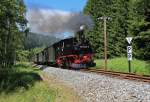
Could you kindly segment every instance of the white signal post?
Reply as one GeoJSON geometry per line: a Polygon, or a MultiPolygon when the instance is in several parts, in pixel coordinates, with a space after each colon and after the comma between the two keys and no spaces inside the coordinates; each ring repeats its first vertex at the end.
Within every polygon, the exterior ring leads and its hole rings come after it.
{"type": "Polygon", "coordinates": [[[129,61],[133,60],[132,59],[132,46],[127,46],[127,56],[129,61]]]}
{"type": "Polygon", "coordinates": [[[132,37],[127,37],[126,39],[128,43],[127,50],[127,55],[129,68],[129,73],[131,73],[131,66],[132,54],[132,46],[131,45],[132,37]]]}

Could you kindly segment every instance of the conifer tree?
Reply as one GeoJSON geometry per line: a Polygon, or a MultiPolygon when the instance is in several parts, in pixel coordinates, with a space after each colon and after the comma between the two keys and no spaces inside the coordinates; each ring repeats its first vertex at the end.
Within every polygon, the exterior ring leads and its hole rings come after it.
{"type": "Polygon", "coordinates": [[[23,32],[25,31],[26,27],[27,20],[25,18],[25,11],[26,11],[23,0],[1,0],[0,3],[0,63],[1,67],[9,67],[14,64],[15,58],[15,53],[17,48],[21,47],[22,39],[24,38],[24,34],[23,32]]]}

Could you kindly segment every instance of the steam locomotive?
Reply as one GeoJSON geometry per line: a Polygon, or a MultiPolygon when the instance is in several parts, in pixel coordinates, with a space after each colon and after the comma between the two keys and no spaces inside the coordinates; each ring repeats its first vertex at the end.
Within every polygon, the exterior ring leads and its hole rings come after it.
{"type": "Polygon", "coordinates": [[[36,54],[36,56],[34,58],[34,63],[38,64],[55,65],[59,66],[60,67],[67,68],[71,68],[75,69],[84,68],[93,67],[97,64],[94,63],[93,56],[94,54],[90,44],[88,40],[86,40],[84,33],[84,26],[81,26],[79,31],[77,32],[76,37],[67,38],[53,44],[46,48],[41,52],[36,54]]]}

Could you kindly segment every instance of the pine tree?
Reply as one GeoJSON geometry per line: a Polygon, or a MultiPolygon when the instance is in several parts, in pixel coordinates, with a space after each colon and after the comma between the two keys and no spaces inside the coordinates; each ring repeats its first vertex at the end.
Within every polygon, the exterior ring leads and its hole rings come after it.
{"type": "Polygon", "coordinates": [[[0,62],[1,67],[9,67],[14,64],[15,58],[15,53],[17,48],[21,46],[21,43],[24,36],[24,32],[23,34],[24,30],[25,32],[27,20],[25,18],[25,7],[23,1],[24,0],[6,0],[4,1],[0,1],[0,59],[1,57],[0,62]]]}
{"type": "Polygon", "coordinates": [[[134,5],[132,9],[133,16],[131,17],[132,19],[130,21],[130,32],[135,38],[133,43],[135,48],[135,55],[136,57],[141,59],[150,60],[150,1],[148,0],[138,0],[134,2],[134,5]]]}

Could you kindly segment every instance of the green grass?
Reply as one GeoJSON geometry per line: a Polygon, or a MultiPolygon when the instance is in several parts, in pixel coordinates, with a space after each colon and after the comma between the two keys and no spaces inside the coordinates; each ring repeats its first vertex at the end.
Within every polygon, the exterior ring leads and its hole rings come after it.
{"type": "Polygon", "coordinates": [[[55,102],[56,97],[56,93],[58,91],[51,88],[49,88],[48,84],[42,81],[41,77],[40,77],[39,73],[41,73],[40,71],[34,68],[28,63],[16,63],[18,64],[14,66],[14,68],[6,70],[6,69],[2,71],[1,69],[0,82],[0,102],[55,102]]]}
{"type": "Polygon", "coordinates": [[[1,93],[0,98],[0,102],[55,102],[55,98],[56,94],[55,90],[48,88],[46,84],[42,82],[36,82],[34,86],[30,88],[28,89],[30,90],[25,90],[24,88],[20,88],[16,91],[12,93],[1,93]]]}
{"type": "MultiPolygon", "coordinates": [[[[131,69],[132,73],[140,74],[144,75],[142,74],[146,75],[150,75],[150,63],[148,63],[148,62],[135,59],[134,58],[131,62],[131,69]]],[[[128,62],[126,58],[116,58],[112,59],[109,59],[108,62],[108,70],[122,72],[128,72],[128,62]]],[[[104,68],[104,60],[95,60],[96,64],[96,68],[104,68]]]]}
{"type": "Polygon", "coordinates": [[[19,61],[13,68],[1,69],[0,72],[0,102],[79,102],[80,98],[72,89],[68,87],[64,84],[63,83],[56,80],[55,79],[55,78],[46,77],[46,75],[40,70],[38,68],[32,67],[30,63],[22,62],[20,63],[19,61]],[[45,76],[43,81],[40,76],[40,75],[45,76]]]}

